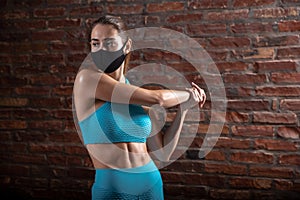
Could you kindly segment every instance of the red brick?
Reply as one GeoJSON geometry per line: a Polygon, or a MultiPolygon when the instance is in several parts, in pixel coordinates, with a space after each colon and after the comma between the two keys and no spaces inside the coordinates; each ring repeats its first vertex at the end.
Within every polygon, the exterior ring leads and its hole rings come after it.
{"type": "Polygon", "coordinates": [[[46,153],[58,153],[63,152],[64,147],[56,145],[42,144],[30,144],[29,147],[29,151],[33,153],[37,153],[41,152],[46,153]]]}
{"type": "Polygon", "coordinates": [[[68,28],[73,27],[75,28],[80,26],[81,20],[79,19],[58,19],[56,20],[52,19],[54,20],[49,20],[48,23],[48,27],[51,28],[56,28],[54,29],[61,28],[68,28]]]}
{"type": "Polygon", "coordinates": [[[64,61],[64,57],[63,54],[57,54],[51,53],[53,54],[32,54],[31,62],[34,64],[51,64],[55,63],[57,64],[61,63],[61,65],[64,61]]]}
{"type": "Polygon", "coordinates": [[[295,59],[299,58],[300,52],[300,48],[294,47],[296,48],[290,47],[292,48],[282,48],[277,50],[277,57],[281,59],[286,58],[295,58],[295,59]]]}
{"type": "Polygon", "coordinates": [[[300,31],[300,21],[295,21],[295,20],[293,21],[285,21],[279,22],[278,26],[279,30],[279,31],[284,32],[293,32],[300,31]]]}
{"type": "Polygon", "coordinates": [[[47,21],[45,20],[35,20],[31,19],[30,21],[22,21],[22,23],[14,23],[14,27],[26,30],[27,29],[45,29],[47,26],[47,21]]]}
{"type": "Polygon", "coordinates": [[[250,118],[249,114],[248,113],[238,112],[226,112],[226,122],[229,123],[235,122],[238,123],[249,122],[250,118]]]}
{"type": "Polygon", "coordinates": [[[232,57],[238,59],[242,59],[246,60],[251,59],[271,59],[274,57],[275,53],[275,49],[273,48],[258,48],[256,49],[252,49],[240,50],[236,50],[232,51],[232,57]]]}
{"type": "Polygon", "coordinates": [[[38,98],[34,98],[30,99],[29,103],[30,107],[36,108],[37,107],[42,107],[46,105],[47,105],[47,108],[61,108],[61,107],[64,103],[62,99],[59,97],[40,97],[38,98]]]}
{"type": "Polygon", "coordinates": [[[41,74],[37,75],[32,75],[29,79],[31,85],[54,85],[61,84],[65,83],[65,80],[63,78],[59,77],[49,74],[45,75],[44,75],[41,74]]]}
{"type": "Polygon", "coordinates": [[[249,149],[251,144],[252,143],[248,140],[235,139],[224,137],[219,137],[215,146],[216,148],[220,148],[239,149],[249,149]]]}
{"type": "Polygon", "coordinates": [[[58,120],[35,120],[37,121],[33,121],[28,123],[28,127],[32,129],[51,130],[61,130],[62,128],[63,122],[58,120]]]}
{"type": "Polygon", "coordinates": [[[42,110],[43,111],[39,110],[35,109],[36,110],[32,109],[23,109],[17,110],[15,109],[12,114],[12,116],[18,119],[42,119],[48,116],[50,114],[46,111],[42,110]]]}
{"type": "Polygon", "coordinates": [[[163,180],[164,178],[165,183],[184,183],[185,181],[185,175],[187,174],[183,174],[179,172],[166,172],[162,171],[161,173],[163,180]]]}
{"type": "MultiPolygon", "coordinates": [[[[66,143],[73,143],[82,144],[83,141],[81,141],[79,135],[76,133],[70,133],[58,134],[52,133],[50,134],[49,135],[49,142],[53,142],[57,143],[55,142],[66,143]]],[[[67,131],[67,129],[65,127],[61,128],[65,131],[67,131]]],[[[74,126],[73,129],[71,130],[74,130],[74,126]]]]}
{"type": "Polygon", "coordinates": [[[28,99],[26,98],[0,98],[0,106],[18,107],[22,107],[27,105],[28,103],[28,99]]]}
{"type": "Polygon", "coordinates": [[[259,6],[270,5],[275,3],[277,1],[275,0],[259,0],[261,1],[253,0],[245,0],[247,1],[234,0],[233,2],[233,6],[236,7],[246,7],[259,6]]]}
{"type": "MultiPolygon", "coordinates": [[[[293,3],[299,3],[299,0],[283,0],[281,1],[285,4],[290,4],[288,3],[295,4],[293,3]]],[[[296,4],[296,5],[297,5],[298,4],[296,4]]]]}
{"type": "Polygon", "coordinates": [[[13,4],[16,7],[24,8],[25,6],[25,8],[32,7],[38,7],[42,5],[43,4],[43,0],[31,0],[33,1],[28,0],[26,1],[17,1],[13,2],[12,6],[13,4]]]}
{"type": "Polygon", "coordinates": [[[225,161],[226,159],[226,157],[225,152],[219,151],[212,151],[208,153],[205,157],[206,160],[210,160],[221,161],[225,161]]]}
{"type": "Polygon", "coordinates": [[[39,9],[35,9],[33,14],[35,18],[36,17],[60,17],[65,15],[65,8],[61,7],[57,7],[55,8],[51,8],[39,9]]]}
{"type": "Polygon", "coordinates": [[[227,48],[237,48],[246,47],[250,46],[250,39],[246,37],[216,37],[209,39],[209,43],[211,47],[218,48],[226,47],[227,48]]]}
{"type": "Polygon", "coordinates": [[[27,144],[25,143],[16,143],[14,144],[3,144],[1,147],[2,152],[6,151],[7,152],[13,152],[17,153],[20,152],[24,152],[28,150],[27,144]]]}
{"type": "Polygon", "coordinates": [[[232,110],[240,110],[244,111],[249,110],[258,110],[256,111],[263,110],[269,110],[269,102],[266,100],[258,100],[254,99],[256,100],[229,100],[227,105],[227,109],[232,110]]]}
{"type": "Polygon", "coordinates": [[[46,178],[42,178],[34,179],[33,181],[33,179],[29,177],[29,178],[20,177],[19,179],[18,177],[16,182],[21,185],[29,185],[33,187],[38,188],[47,187],[48,185],[48,179],[46,178]]]}
{"type": "Polygon", "coordinates": [[[27,128],[27,122],[22,120],[17,120],[11,121],[13,120],[1,120],[0,123],[1,121],[0,125],[0,129],[12,129],[10,130],[17,129],[23,129],[27,128]]]}
{"type": "Polygon", "coordinates": [[[216,65],[220,73],[227,72],[241,72],[246,71],[246,70],[248,66],[245,62],[219,62],[221,63],[216,63],[216,65]]]}
{"type": "Polygon", "coordinates": [[[210,59],[214,60],[212,61],[221,62],[219,61],[224,62],[229,56],[229,51],[225,50],[225,51],[214,50],[210,50],[207,52],[210,57],[210,59]]]}
{"type": "Polygon", "coordinates": [[[263,74],[233,74],[227,73],[223,75],[224,77],[223,76],[224,83],[229,84],[245,84],[250,85],[263,84],[267,82],[267,76],[263,74]]]}
{"type": "Polygon", "coordinates": [[[196,70],[194,66],[188,62],[180,61],[179,62],[175,61],[168,61],[167,67],[168,66],[169,66],[176,70],[176,71],[183,72],[192,71],[196,70]]]}
{"type": "Polygon", "coordinates": [[[292,165],[299,166],[300,164],[300,155],[294,154],[292,155],[281,155],[279,158],[279,163],[283,165],[292,165]]]}
{"type": "Polygon", "coordinates": [[[243,20],[247,19],[249,14],[249,10],[247,9],[244,9],[240,10],[225,10],[218,12],[208,12],[208,14],[204,17],[206,21],[207,20],[213,20],[222,21],[227,20],[225,21],[235,20],[239,20],[243,19],[243,20]]]}
{"type": "Polygon", "coordinates": [[[38,131],[31,130],[29,130],[24,131],[16,133],[16,137],[17,137],[19,141],[26,142],[44,142],[46,141],[48,136],[47,135],[43,135],[38,131]]]}
{"type": "Polygon", "coordinates": [[[62,40],[64,38],[65,32],[66,31],[58,30],[51,30],[46,31],[37,31],[33,32],[31,38],[32,36],[32,40],[37,41],[45,41],[58,40],[62,40]]]}
{"type": "Polygon", "coordinates": [[[161,18],[158,16],[145,16],[144,20],[144,24],[147,25],[159,24],[161,22],[161,18]]]}
{"type": "Polygon", "coordinates": [[[85,147],[83,146],[67,146],[69,147],[65,147],[65,153],[72,155],[86,155],[87,153],[87,151],[85,147]]]}
{"type": "Polygon", "coordinates": [[[90,5],[92,6],[85,6],[75,7],[70,10],[70,15],[73,16],[86,16],[97,15],[102,12],[103,12],[103,7],[101,6],[94,6],[90,5]]]}
{"type": "Polygon", "coordinates": [[[12,10],[14,11],[6,12],[2,12],[1,14],[1,18],[5,20],[21,19],[24,19],[29,18],[29,12],[24,11],[20,10],[12,10]]]}
{"type": "Polygon", "coordinates": [[[275,96],[290,97],[294,97],[300,96],[300,87],[294,86],[260,86],[256,88],[256,94],[259,96],[275,96]]]}
{"type": "Polygon", "coordinates": [[[52,6],[55,5],[55,6],[60,5],[64,5],[77,4],[81,3],[81,0],[50,0],[52,1],[48,1],[47,4],[52,6]]]}
{"type": "Polygon", "coordinates": [[[257,189],[271,189],[272,185],[272,180],[268,179],[252,178],[245,177],[247,178],[241,177],[237,177],[239,178],[230,178],[229,183],[231,187],[235,188],[248,189],[252,188],[257,189]]]}
{"type": "Polygon", "coordinates": [[[237,136],[252,137],[273,137],[274,135],[274,131],[272,126],[262,126],[249,125],[245,126],[232,126],[232,134],[237,136]]]}
{"type": "Polygon", "coordinates": [[[143,11],[143,6],[141,5],[135,5],[132,4],[128,5],[110,5],[106,7],[108,8],[106,8],[109,13],[120,14],[141,14],[143,11]]]}
{"type": "Polygon", "coordinates": [[[188,8],[191,9],[199,9],[216,8],[226,8],[228,5],[227,0],[213,0],[215,1],[207,0],[188,0],[188,8]]]}
{"type": "Polygon", "coordinates": [[[283,179],[275,179],[274,181],[274,185],[276,189],[281,190],[285,190],[290,191],[292,189],[293,185],[292,181],[288,181],[283,179]]]}
{"type": "Polygon", "coordinates": [[[300,111],[300,100],[296,99],[284,99],[280,101],[280,109],[283,110],[298,111],[300,111]]]}
{"type": "Polygon", "coordinates": [[[33,95],[38,96],[43,95],[43,96],[51,94],[50,93],[50,91],[49,87],[40,87],[36,86],[38,87],[19,87],[15,89],[16,94],[21,95],[33,95]]]}
{"type": "Polygon", "coordinates": [[[15,154],[14,156],[13,154],[13,159],[18,160],[19,163],[27,164],[31,164],[33,165],[37,164],[41,165],[46,163],[46,156],[41,154],[15,154]]]}
{"type": "Polygon", "coordinates": [[[186,178],[185,179],[184,183],[188,185],[195,185],[195,184],[212,186],[217,187],[224,187],[225,185],[225,177],[220,175],[218,176],[214,176],[205,174],[195,173],[187,173],[184,178],[186,178]]]}
{"type": "MultiPolygon", "coordinates": [[[[82,163],[82,157],[80,156],[68,156],[67,159],[67,165],[69,166],[84,167],[84,165],[82,163]]],[[[75,175],[71,175],[75,177],[77,176],[75,175]]],[[[80,177],[82,178],[80,174],[79,177],[80,177]]],[[[85,175],[84,175],[85,177],[87,176],[85,175]]]]}
{"type": "Polygon", "coordinates": [[[235,162],[250,163],[271,163],[269,164],[273,163],[274,159],[274,157],[273,155],[268,153],[254,152],[232,152],[230,155],[230,160],[235,162]]]}
{"type": "Polygon", "coordinates": [[[299,36],[297,35],[289,35],[287,36],[264,36],[256,37],[256,41],[254,42],[254,46],[257,47],[268,47],[277,46],[281,47],[285,46],[298,45],[299,43],[299,36]]]}
{"type": "Polygon", "coordinates": [[[29,176],[30,174],[30,167],[25,165],[17,165],[13,164],[15,165],[7,164],[2,164],[0,168],[2,172],[2,173],[11,175],[12,176],[29,176]]]}
{"type": "Polygon", "coordinates": [[[252,22],[254,23],[242,23],[232,24],[230,27],[230,28],[233,33],[238,33],[236,34],[243,33],[248,33],[246,34],[257,33],[266,32],[271,33],[273,32],[273,28],[271,23],[267,23],[261,22],[263,23],[252,22]]]}
{"type": "Polygon", "coordinates": [[[51,154],[47,156],[47,163],[50,165],[62,166],[66,166],[66,156],[62,154],[51,154]]]}
{"type": "Polygon", "coordinates": [[[292,7],[293,8],[272,8],[254,9],[253,12],[253,16],[256,18],[280,18],[290,16],[297,16],[298,14],[298,13],[297,9],[292,7]]]}
{"type": "Polygon", "coordinates": [[[254,89],[250,87],[244,86],[246,87],[240,86],[236,87],[228,87],[226,88],[226,92],[227,98],[232,99],[247,97],[253,97],[254,95],[254,89]]]}
{"type": "Polygon", "coordinates": [[[184,4],[181,2],[164,2],[162,3],[150,3],[146,5],[146,11],[150,13],[158,12],[162,12],[179,11],[184,9],[184,4]]]}
{"type": "MultiPolygon", "coordinates": [[[[204,134],[208,133],[208,129],[210,129],[211,133],[215,133],[215,131],[220,129],[220,125],[216,124],[211,124],[207,125],[205,124],[201,124],[199,127],[198,123],[196,126],[198,129],[197,133],[200,134],[204,134]]],[[[229,133],[229,130],[227,126],[223,126],[222,129],[221,133],[226,135],[227,134],[229,133]]],[[[193,133],[195,126],[194,124],[194,126],[190,125],[191,129],[190,127],[191,131],[189,132],[193,133]]]]}
{"type": "Polygon", "coordinates": [[[253,122],[258,123],[263,123],[280,124],[296,124],[297,122],[297,115],[294,113],[281,113],[263,112],[254,112],[253,115],[253,122]]]}
{"type": "Polygon", "coordinates": [[[208,173],[216,173],[220,174],[235,175],[245,175],[247,170],[246,171],[246,166],[241,165],[237,165],[219,164],[205,164],[205,171],[208,173]]]}
{"type": "Polygon", "coordinates": [[[162,169],[162,170],[178,172],[203,172],[204,163],[203,165],[202,161],[196,160],[177,160],[168,165],[162,169]]]}
{"type": "Polygon", "coordinates": [[[300,128],[298,127],[279,127],[278,130],[278,135],[283,138],[299,139],[300,137],[300,128]]]}
{"type": "Polygon", "coordinates": [[[257,149],[263,149],[275,151],[297,151],[297,144],[293,142],[285,141],[281,140],[263,139],[256,139],[254,142],[254,147],[257,149]]]}
{"type": "Polygon", "coordinates": [[[8,77],[2,77],[0,81],[0,85],[3,86],[7,86],[12,85],[16,87],[17,86],[25,85],[27,82],[28,81],[24,78],[22,78],[10,76],[8,77]]]}
{"type": "Polygon", "coordinates": [[[187,27],[187,32],[189,36],[198,36],[208,34],[223,34],[227,32],[226,28],[226,24],[215,24],[211,23],[213,24],[188,24],[187,27]]]}
{"type": "Polygon", "coordinates": [[[299,84],[300,82],[300,73],[283,73],[279,72],[277,73],[272,73],[271,76],[271,81],[277,84],[280,83],[278,84],[287,83],[292,83],[299,84]]]}
{"type": "Polygon", "coordinates": [[[225,189],[211,189],[209,194],[210,194],[211,199],[224,199],[237,200],[241,199],[246,200],[250,200],[251,198],[251,194],[249,190],[243,190],[225,189]]]}
{"type": "Polygon", "coordinates": [[[251,176],[269,177],[272,178],[292,178],[293,176],[293,170],[289,168],[273,167],[264,167],[254,166],[250,166],[249,172],[251,176]]]}
{"type": "Polygon", "coordinates": [[[171,23],[192,23],[190,22],[196,21],[196,22],[202,19],[202,14],[201,14],[195,13],[197,14],[189,14],[173,15],[169,16],[166,18],[166,22],[171,23]]]}
{"type": "Polygon", "coordinates": [[[276,71],[274,72],[283,71],[295,71],[296,69],[296,63],[291,61],[258,61],[257,63],[256,61],[254,65],[255,71],[260,72],[267,72],[276,71]]]}

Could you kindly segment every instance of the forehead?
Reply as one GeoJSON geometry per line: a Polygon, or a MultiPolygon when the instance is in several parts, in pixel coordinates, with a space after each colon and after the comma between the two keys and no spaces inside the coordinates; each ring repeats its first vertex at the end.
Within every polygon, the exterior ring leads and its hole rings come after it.
{"type": "Polygon", "coordinates": [[[118,31],[115,29],[113,25],[107,25],[97,24],[93,29],[91,33],[91,38],[102,39],[111,37],[115,37],[119,35],[118,31]]]}

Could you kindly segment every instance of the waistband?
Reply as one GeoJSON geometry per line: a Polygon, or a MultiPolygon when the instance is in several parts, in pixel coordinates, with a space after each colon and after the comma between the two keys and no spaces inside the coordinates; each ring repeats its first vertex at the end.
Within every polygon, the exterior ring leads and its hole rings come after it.
{"type": "Polygon", "coordinates": [[[119,171],[117,172],[134,173],[142,173],[155,172],[159,170],[153,161],[154,160],[150,160],[148,163],[142,166],[140,166],[132,168],[106,168],[96,169],[96,173],[98,170],[100,173],[105,172],[114,172],[119,171]]]}

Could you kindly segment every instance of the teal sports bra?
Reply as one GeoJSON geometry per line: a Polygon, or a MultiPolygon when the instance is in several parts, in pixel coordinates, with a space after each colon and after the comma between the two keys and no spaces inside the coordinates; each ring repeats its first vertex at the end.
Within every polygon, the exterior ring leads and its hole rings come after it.
{"type": "Polygon", "coordinates": [[[146,138],[150,135],[152,126],[151,121],[149,116],[140,105],[128,104],[122,104],[107,102],[101,106],[93,113],[89,116],[83,120],[79,122],[79,124],[82,134],[84,144],[118,143],[119,142],[133,142],[144,143],[146,142],[146,138]]]}

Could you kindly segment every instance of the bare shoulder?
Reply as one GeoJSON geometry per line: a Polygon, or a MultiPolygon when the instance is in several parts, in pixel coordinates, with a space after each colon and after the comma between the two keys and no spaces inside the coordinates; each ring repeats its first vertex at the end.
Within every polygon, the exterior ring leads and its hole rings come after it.
{"type": "Polygon", "coordinates": [[[84,69],[80,71],[79,71],[77,75],[76,76],[73,88],[73,95],[75,106],[76,111],[78,119],[80,120],[84,118],[91,113],[93,108],[94,108],[95,98],[95,94],[96,87],[93,75],[94,74],[96,73],[91,70],[84,69]]]}

